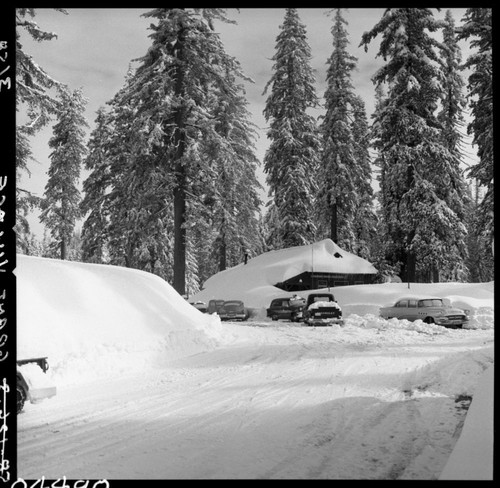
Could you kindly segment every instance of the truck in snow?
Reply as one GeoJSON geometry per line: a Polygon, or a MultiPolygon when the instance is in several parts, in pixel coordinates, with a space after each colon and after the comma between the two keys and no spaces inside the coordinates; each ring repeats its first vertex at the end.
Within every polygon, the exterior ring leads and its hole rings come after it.
{"type": "Polygon", "coordinates": [[[341,308],[336,301],[333,294],[324,292],[326,293],[312,293],[308,295],[306,303],[303,310],[303,320],[306,326],[330,326],[334,324],[344,325],[341,308]]]}
{"type": "Polygon", "coordinates": [[[17,360],[17,411],[18,415],[23,409],[27,399],[30,403],[36,403],[46,398],[50,398],[56,394],[56,387],[51,384],[44,375],[49,367],[47,357],[37,357],[35,358],[17,360]]]}

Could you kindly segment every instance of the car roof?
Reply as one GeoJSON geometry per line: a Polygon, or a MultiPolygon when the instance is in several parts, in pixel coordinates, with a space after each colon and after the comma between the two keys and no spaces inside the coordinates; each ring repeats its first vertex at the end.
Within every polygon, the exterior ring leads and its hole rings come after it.
{"type": "Polygon", "coordinates": [[[408,300],[414,300],[433,299],[437,299],[442,300],[442,298],[440,297],[435,296],[419,295],[409,295],[407,296],[403,296],[396,299],[395,301],[408,300]]]}

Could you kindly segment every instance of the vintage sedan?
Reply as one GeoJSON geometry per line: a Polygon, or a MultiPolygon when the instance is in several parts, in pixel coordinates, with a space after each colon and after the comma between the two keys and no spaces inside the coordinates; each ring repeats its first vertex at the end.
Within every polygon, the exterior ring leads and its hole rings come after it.
{"type": "Polygon", "coordinates": [[[379,314],[382,318],[389,319],[394,318],[401,319],[405,319],[410,321],[421,320],[426,323],[433,323],[443,326],[453,328],[461,328],[469,321],[468,312],[461,309],[451,307],[446,301],[439,297],[415,296],[406,296],[398,299],[394,305],[380,308],[379,314]]]}
{"type": "Polygon", "coordinates": [[[248,311],[244,305],[243,301],[239,300],[230,300],[224,302],[220,308],[218,314],[221,320],[237,320],[244,321],[248,319],[249,315],[248,311]]]}
{"type": "Polygon", "coordinates": [[[276,298],[271,301],[269,308],[266,309],[266,315],[273,320],[285,319],[294,322],[300,320],[302,317],[302,310],[305,304],[305,300],[302,298],[295,295],[291,297],[276,298]]]}
{"type": "Polygon", "coordinates": [[[215,313],[219,313],[220,309],[224,303],[224,299],[210,299],[208,303],[207,313],[211,314],[215,313]]]}

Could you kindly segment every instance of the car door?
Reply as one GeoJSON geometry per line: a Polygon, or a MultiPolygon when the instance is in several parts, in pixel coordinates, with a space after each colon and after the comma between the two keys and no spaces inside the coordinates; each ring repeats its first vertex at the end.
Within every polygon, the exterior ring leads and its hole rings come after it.
{"type": "Polygon", "coordinates": [[[285,299],[281,301],[279,308],[279,314],[280,318],[289,318],[290,316],[290,304],[289,300],[285,299]]]}
{"type": "Polygon", "coordinates": [[[415,299],[410,299],[407,301],[406,318],[407,320],[414,321],[418,319],[419,317],[419,312],[417,306],[417,302],[419,302],[415,299]]]}
{"type": "Polygon", "coordinates": [[[401,320],[403,319],[407,319],[408,317],[408,300],[406,299],[402,299],[404,300],[399,300],[395,305],[394,316],[401,320]]]}

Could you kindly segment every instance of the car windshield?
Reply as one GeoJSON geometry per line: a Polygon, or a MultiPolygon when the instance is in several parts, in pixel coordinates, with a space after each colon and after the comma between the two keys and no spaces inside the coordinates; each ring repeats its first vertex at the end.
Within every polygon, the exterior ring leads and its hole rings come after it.
{"type": "Polygon", "coordinates": [[[330,297],[326,296],[320,296],[318,297],[314,297],[314,302],[328,302],[330,301],[330,297]]]}
{"type": "Polygon", "coordinates": [[[418,303],[418,307],[443,307],[443,303],[441,299],[423,299],[425,300],[420,300],[418,303]]]}
{"type": "Polygon", "coordinates": [[[242,302],[238,301],[228,301],[223,304],[224,309],[237,309],[242,307],[243,306],[242,302]]]}

